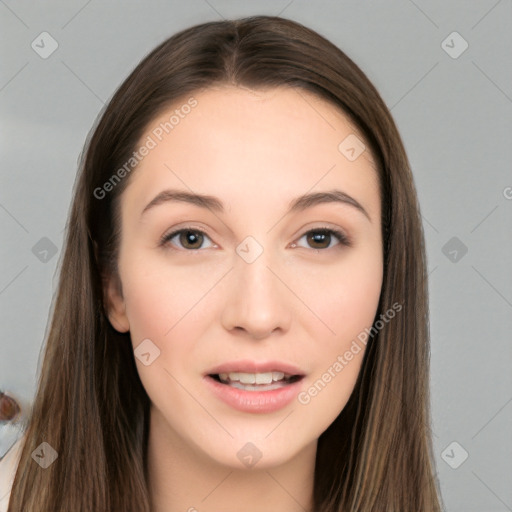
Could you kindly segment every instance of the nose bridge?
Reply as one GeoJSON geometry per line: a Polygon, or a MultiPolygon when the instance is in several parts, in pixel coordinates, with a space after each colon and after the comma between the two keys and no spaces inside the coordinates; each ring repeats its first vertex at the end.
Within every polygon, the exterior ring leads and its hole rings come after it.
{"type": "Polygon", "coordinates": [[[253,299],[266,296],[271,299],[275,298],[275,294],[279,292],[276,289],[275,277],[269,269],[276,266],[275,260],[271,256],[270,251],[264,251],[253,259],[247,260],[240,256],[236,259],[234,271],[237,279],[240,283],[241,290],[245,289],[253,299]]]}
{"type": "Polygon", "coordinates": [[[256,337],[263,337],[273,332],[276,328],[287,329],[289,324],[291,305],[283,285],[275,274],[279,274],[279,264],[272,251],[263,247],[264,245],[249,235],[237,246],[233,272],[233,289],[224,311],[224,324],[227,329],[241,328],[256,337]]]}

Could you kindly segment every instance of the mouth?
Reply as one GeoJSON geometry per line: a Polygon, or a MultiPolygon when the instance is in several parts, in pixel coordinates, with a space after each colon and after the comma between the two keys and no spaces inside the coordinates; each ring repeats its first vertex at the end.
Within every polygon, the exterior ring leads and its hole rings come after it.
{"type": "Polygon", "coordinates": [[[258,362],[246,359],[225,363],[210,369],[203,376],[206,387],[219,399],[232,408],[248,413],[271,413],[284,408],[292,402],[304,385],[306,374],[295,365],[282,361],[274,361],[258,362]]]}
{"type": "Polygon", "coordinates": [[[301,380],[305,376],[300,374],[288,374],[281,371],[270,371],[272,372],[257,373],[229,372],[208,374],[208,376],[221,384],[245,391],[252,391],[256,392],[271,391],[285,387],[301,380]]]}

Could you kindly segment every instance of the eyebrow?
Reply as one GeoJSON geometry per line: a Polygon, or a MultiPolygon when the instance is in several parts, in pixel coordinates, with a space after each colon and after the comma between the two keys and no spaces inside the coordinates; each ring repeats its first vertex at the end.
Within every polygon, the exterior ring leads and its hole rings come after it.
{"type": "MultiPolygon", "coordinates": [[[[329,191],[310,193],[297,197],[289,203],[289,209],[287,213],[293,213],[305,210],[314,206],[327,203],[335,203],[348,205],[353,207],[366,216],[371,223],[371,219],[365,208],[355,199],[341,190],[334,189],[329,191]]],[[[172,202],[185,202],[197,206],[221,213],[225,212],[222,201],[215,196],[192,193],[184,191],[168,189],[161,192],[148,203],[141,213],[141,217],[149,210],[161,204],[172,202]]]]}

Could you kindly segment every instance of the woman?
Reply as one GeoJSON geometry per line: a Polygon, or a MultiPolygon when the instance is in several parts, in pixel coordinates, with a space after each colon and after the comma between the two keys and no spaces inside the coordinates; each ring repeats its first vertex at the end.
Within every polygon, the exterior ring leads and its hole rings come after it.
{"type": "Polygon", "coordinates": [[[204,24],[177,33],[152,51],[122,84],[102,114],[86,146],[74,192],[56,301],[31,420],[24,436],[8,512],[63,510],[126,511],[300,510],[328,512],[440,511],[440,496],[435,484],[429,423],[427,278],[423,234],[411,170],[398,132],[384,101],[360,69],[340,50],[312,30],[283,18],[261,16],[204,24]]]}

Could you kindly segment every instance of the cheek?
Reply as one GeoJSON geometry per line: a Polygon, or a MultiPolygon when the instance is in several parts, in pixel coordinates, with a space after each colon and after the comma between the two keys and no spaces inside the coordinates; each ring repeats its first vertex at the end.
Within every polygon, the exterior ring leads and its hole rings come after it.
{"type": "Polygon", "coordinates": [[[186,407],[186,399],[173,377],[181,381],[184,368],[192,372],[190,361],[196,361],[198,348],[193,340],[200,339],[205,327],[212,319],[207,315],[212,313],[203,307],[207,300],[202,300],[218,277],[197,266],[197,272],[167,263],[164,258],[153,258],[146,256],[139,259],[135,253],[122,261],[122,272],[123,292],[126,308],[126,314],[129,320],[131,341],[136,355],[138,346],[149,347],[151,362],[146,366],[139,357],[135,359],[140,379],[152,402],[161,406],[172,397],[171,403],[180,403],[184,399],[182,406],[186,407]],[[185,367],[183,361],[188,361],[185,367]]]}
{"type": "Polygon", "coordinates": [[[123,290],[126,307],[126,313],[130,322],[130,329],[133,343],[136,344],[145,338],[155,338],[164,342],[172,337],[174,332],[185,324],[193,328],[197,321],[197,306],[212,287],[222,269],[213,271],[203,265],[199,265],[193,270],[185,266],[173,265],[167,261],[164,254],[157,257],[150,257],[138,258],[134,256],[123,261],[123,290]]]}
{"type": "MultiPolygon", "coordinates": [[[[345,406],[353,390],[360,371],[366,347],[367,336],[365,329],[371,328],[378,306],[382,283],[382,262],[378,251],[355,253],[335,270],[331,269],[328,273],[316,274],[314,282],[314,292],[309,295],[311,307],[328,328],[318,328],[318,321],[315,330],[311,327],[311,339],[315,341],[315,347],[310,347],[309,360],[314,361],[314,372],[309,376],[305,392],[297,398],[300,406],[317,418],[316,423],[312,420],[310,428],[317,429],[318,436],[328,427],[345,406]]],[[[309,422],[307,414],[304,421],[309,422]]]]}
{"type": "Polygon", "coordinates": [[[322,341],[318,343],[328,350],[341,350],[353,340],[359,333],[372,324],[376,313],[381,291],[383,273],[381,256],[378,251],[354,252],[337,266],[318,272],[309,284],[310,290],[308,297],[312,308],[328,328],[317,331],[322,334],[322,341]]]}

